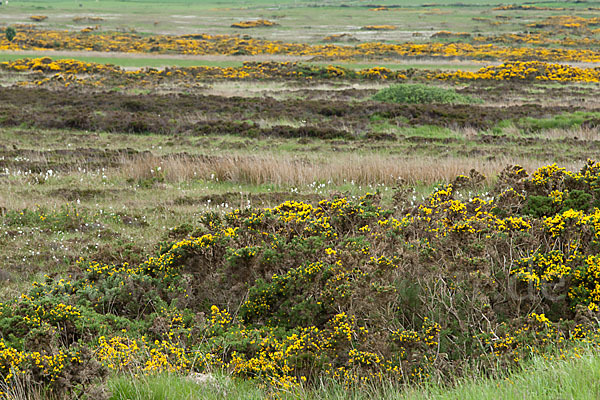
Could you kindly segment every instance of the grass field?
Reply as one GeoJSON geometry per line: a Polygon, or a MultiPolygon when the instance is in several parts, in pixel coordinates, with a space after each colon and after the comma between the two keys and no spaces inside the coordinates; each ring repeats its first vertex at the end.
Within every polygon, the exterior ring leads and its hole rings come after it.
{"type": "MultiPolygon", "coordinates": [[[[205,33],[234,34],[249,34],[267,39],[310,43],[319,42],[325,37],[332,34],[348,33],[363,41],[424,41],[433,33],[444,30],[456,30],[486,34],[510,33],[520,30],[529,22],[532,11],[515,10],[505,11],[489,11],[498,4],[464,0],[462,8],[451,0],[438,1],[427,6],[417,1],[379,1],[378,5],[390,7],[388,11],[368,11],[370,7],[361,1],[282,1],[278,2],[242,1],[231,2],[191,1],[143,2],[139,1],[85,0],[76,2],[62,1],[55,2],[19,0],[3,6],[3,24],[30,23],[29,15],[48,15],[48,20],[38,23],[44,27],[52,26],[63,29],[80,29],[86,26],[98,24],[104,30],[137,31],[141,33],[156,32],[174,34],[205,33]],[[281,24],[274,28],[239,30],[231,29],[230,25],[235,22],[260,18],[269,19],[281,24]],[[397,31],[383,32],[373,32],[361,30],[364,25],[398,25],[397,31]],[[73,22],[76,16],[87,17],[96,16],[104,19],[97,22],[73,22]],[[502,23],[489,25],[488,21],[502,23]]],[[[569,8],[569,15],[593,17],[595,11],[587,9],[597,4],[593,1],[576,3],[540,2],[533,5],[540,7],[569,8]]],[[[537,18],[562,14],[555,10],[535,11],[537,18]]],[[[511,4],[534,4],[522,1],[511,4]]]]}
{"type": "MultiPolygon", "coordinates": [[[[242,65],[244,61],[252,61],[252,57],[229,56],[225,57],[207,56],[192,56],[181,58],[174,56],[167,56],[150,58],[142,56],[133,57],[126,53],[118,53],[110,56],[96,55],[91,55],[84,52],[54,52],[50,54],[42,52],[22,51],[23,52],[0,53],[0,62],[19,60],[25,57],[34,58],[40,58],[50,55],[54,59],[70,59],[75,58],[82,61],[104,64],[112,64],[127,68],[139,68],[146,67],[161,68],[173,66],[183,67],[198,66],[237,67],[242,65]]],[[[437,61],[432,61],[428,63],[420,63],[401,61],[382,63],[350,62],[339,62],[338,65],[352,69],[364,69],[375,65],[386,68],[395,69],[408,69],[412,68],[425,69],[433,69],[443,67],[448,70],[458,69],[467,70],[476,70],[485,64],[481,62],[457,61],[451,61],[444,63],[437,61]]],[[[298,61],[303,61],[307,64],[324,66],[331,65],[325,62],[312,62],[306,57],[297,57],[298,61]]],[[[290,57],[280,57],[282,61],[295,59],[290,57]]],[[[255,60],[264,60],[264,57],[256,57],[255,60]]],[[[277,57],[269,57],[270,60],[277,60],[277,57]]]]}
{"type": "Polygon", "coordinates": [[[600,2],[517,2],[506,7],[481,1],[352,1],[45,1],[11,0],[0,9],[0,399],[190,399],[203,398],[364,399],[597,398],[600,292],[600,115],[599,84],[600,2]],[[230,24],[261,19],[273,21],[275,26],[235,29],[230,24]]]}
{"type": "MultiPolygon", "coordinates": [[[[237,67],[242,65],[243,61],[227,60],[210,60],[198,58],[186,58],[166,57],[162,58],[158,57],[153,58],[145,57],[132,57],[126,54],[119,54],[112,56],[91,56],[84,53],[80,54],[72,53],[63,55],[57,54],[52,54],[53,59],[76,59],[87,62],[105,64],[112,64],[127,68],[140,68],[145,67],[162,68],[172,66],[186,67],[202,65],[207,66],[230,67],[237,67]]],[[[49,56],[47,53],[24,52],[9,54],[0,54],[0,62],[18,60],[25,57],[38,58],[49,56]]]]}

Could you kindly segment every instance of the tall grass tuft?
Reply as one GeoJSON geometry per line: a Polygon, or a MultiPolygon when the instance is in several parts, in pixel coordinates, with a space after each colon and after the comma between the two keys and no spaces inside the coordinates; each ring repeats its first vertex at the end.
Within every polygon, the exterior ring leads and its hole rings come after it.
{"type": "MultiPolygon", "coordinates": [[[[122,178],[136,180],[154,179],[159,178],[168,182],[181,182],[193,180],[215,180],[232,183],[257,185],[270,184],[280,186],[302,186],[317,182],[330,182],[337,185],[342,185],[352,182],[358,185],[381,184],[392,185],[404,182],[413,185],[426,185],[452,181],[458,175],[468,174],[471,169],[475,169],[487,177],[493,177],[506,166],[518,164],[528,170],[534,170],[550,163],[546,160],[538,160],[498,157],[492,160],[484,160],[466,157],[447,157],[443,158],[423,157],[407,157],[376,155],[340,155],[324,159],[315,159],[293,158],[282,156],[255,156],[251,155],[200,157],[178,155],[161,157],[149,155],[140,157],[126,158],[119,160],[121,166],[113,173],[122,178]]],[[[575,171],[581,166],[574,164],[565,166],[575,171]]]]}

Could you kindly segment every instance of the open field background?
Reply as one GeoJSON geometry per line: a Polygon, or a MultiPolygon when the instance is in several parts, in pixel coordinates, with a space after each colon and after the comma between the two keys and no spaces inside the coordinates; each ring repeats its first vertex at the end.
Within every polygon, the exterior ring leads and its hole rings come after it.
{"type": "Polygon", "coordinates": [[[600,2],[514,2],[510,6],[484,1],[325,1],[10,1],[0,9],[0,399],[251,398],[596,398],[600,307],[600,164],[600,68],[600,2]],[[277,25],[236,29],[231,24],[265,19],[277,25]],[[12,41],[5,36],[11,26],[17,33],[12,41]]]}
{"type": "MultiPolygon", "coordinates": [[[[370,42],[401,43],[454,42],[457,37],[435,34],[441,32],[461,33],[469,36],[458,37],[462,43],[504,43],[546,48],[577,47],[589,49],[597,49],[598,32],[594,30],[594,21],[599,3],[590,0],[574,3],[550,2],[515,2],[512,9],[502,9],[500,4],[480,2],[463,2],[458,5],[450,1],[427,4],[416,2],[402,2],[401,6],[392,2],[378,2],[379,7],[356,1],[307,2],[223,2],[189,1],[185,2],[87,1],[75,2],[59,1],[55,2],[19,0],[3,5],[0,24],[34,26],[38,28],[75,31],[88,30],[87,35],[93,35],[115,31],[143,38],[158,34],[178,35],[209,34],[237,35],[261,40],[297,43],[351,45],[370,42]],[[272,20],[276,26],[245,29],[231,28],[232,23],[258,19],[272,20]],[[391,26],[394,30],[368,30],[365,26],[391,26]],[[30,20],[35,15],[48,17],[39,22],[30,20]],[[569,16],[568,20],[555,19],[562,16],[569,16]],[[543,21],[550,22],[544,25],[533,26],[543,21]]],[[[155,66],[157,61],[148,61],[150,66],[155,66]]],[[[391,56],[387,64],[395,62],[391,56]]]]}
{"type": "Polygon", "coordinates": [[[417,1],[381,1],[373,3],[390,9],[382,11],[367,11],[374,8],[370,2],[358,1],[264,1],[213,2],[209,1],[179,1],[153,2],[94,0],[46,2],[40,1],[17,0],[2,9],[3,23],[30,23],[30,15],[48,15],[48,20],[40,22],[40,26],[50,26],[63,29],[80,29],[88,25],[99,24],[102,29],[129,31],[133,30],[143,33],[189,34],[193,33],[232,34],[241,32],[229,26],[235,22],[260,18],[272,20],[281,25],[272,29],[250,29],[242,32],[272,40],[311,42],[320,42],[323,37],[333,34],[350,33],[360,40],[421,41],[438,31],[444,30],[493,34],[517,31],[535,19],[541,19],[548,16],[566,14],[558,8],[565,8],[570,16],[595,17],[594,7],[599,7],[600,3],[593,1],[571,2],[532,2],[516,1],[510,4],[546,7],[550,10],[493,10],[499,3],[480,1],[463,1],[461,7],[454,1],[438,1],[427,4],[417,1]],[[360,30],[364,25],[398,25],[398,30],[391,32],[369,32],[360,30]],[[103,21],[74,23],[73,18],[78,16],[102,17],[103,21]]]}

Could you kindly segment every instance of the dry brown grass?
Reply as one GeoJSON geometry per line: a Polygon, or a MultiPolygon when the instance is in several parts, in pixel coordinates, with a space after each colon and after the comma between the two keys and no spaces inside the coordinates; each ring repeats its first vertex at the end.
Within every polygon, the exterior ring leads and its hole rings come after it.
{"type": "MultiPolygon", "coordinates": [[[[341,155],[327,159],[304,159],[273,155],[261,156],[233,156],[211,157],[173,156],[160,157],[149,155],[122,160],[122,166],[113,172],[124,179],[148,179],[160,175],[162,179],[171,182],[180,182],[197,179],[258,185],[269,184],[288,186],[300,186],[318,182],[329,182],[333,184],[344,184],[352,181],[357,184],[380,184],[393,185],[401,181],[411,184],[429,184],[452,181],[457,175],[468,173],[471,169],[475,169],[488,177],[494,177],[507,165],[519,164],[527,170],[532,171],[544,165],[551,164],[549,160],[520,159],[499,157],[492,160],[485,160],[473,158],[451,157],[438,159],[429,157],[401,157],[377,155],[341,155]]],[[[575,170],[581,166],[577,163],[563,166],[575,170]]]]}
{"type": "Polygon", "coordinates": [[[30,375],[23,375],[16,373],[9,382],[0,381],[0,393],[4,393],[5,398],[15,400],[38,400],[47,399],[39,385],[32,383],[30,375]]]}
{"type": "Polygon", "coordinates": [[[29,184],[28,183],[28,177],[23,176],[21,177],[1,180],[2,189],[0,192],[0,216],[7,210],[18,210],[26,208],[34,207],[36,206],[36,202],[27,198],[30,193],[23,193],[20,189],[29,184]]]}
{"type": "MultiPolygon", "coordinates": [[[[571,128],[559,128],[545,129],[535,133],[529,134],[529,136],[546,139],[571,139],[576,138],[580,140],[598,140],[600,137],[600,131],[596,128],[584,127],[578,126],[571,128]]],[[[522,129],[513,123],[512,123],[502,129],[503,133],[508,135],[517,136],[522,135],[522,129]]],[[[469,134],[466,130],[461,130],[467,138],[474,136],[469,134]]]]}
{"type": "Polygon", "coordinates": [[[580,140],[597,140],[600,136],[600,132],[597,128],[579,127],[567,129],[562,128],[558,129],[551,129],[545,130],[540,133],[540,137],[551,139],[576,138],[580,140]]]}

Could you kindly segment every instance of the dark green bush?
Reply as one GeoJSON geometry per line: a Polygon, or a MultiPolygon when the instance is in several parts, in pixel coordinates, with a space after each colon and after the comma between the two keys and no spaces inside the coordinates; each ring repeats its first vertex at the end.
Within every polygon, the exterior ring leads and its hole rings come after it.
{"type": "Polygon", "coordinates": [[[564,201],[561,211],[566,211],[570,209],[585,211],[587,211],[593,206],[598,206],[598,204],[592,204],[593,195],[592,195],[581,190],[573,190],[568,192],[568,196],[564,201]]]}
{"type": "Polygon", "coordinates": [[[399,84],[381,90],[373,96],[374,100],[393,103],[426,104],[430,103],[449,104],[467,104],[480,103],[481,100],[468,96],[460,94],[452,89],[447,89],[421,84],[399,84]]]}
{"type": "Polygon", "coordinates": [[[16,32],[15,28],[11,27],[7,27],[5,31],[5,34],[8,41],[11,42],[15,37],[16,36],[16,32]]]}
{"type": "Polygon", "coordinates": [[[530,196],[527,201],[527,204],[525,208],[524,213],[539,218],[555,214],[557,211],[557,207],[554,206],[552,199],[546,196],[530,196]]]}

